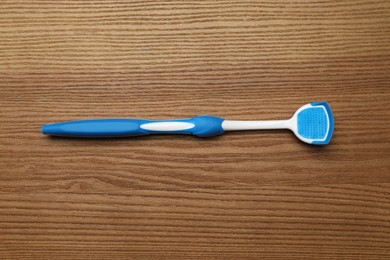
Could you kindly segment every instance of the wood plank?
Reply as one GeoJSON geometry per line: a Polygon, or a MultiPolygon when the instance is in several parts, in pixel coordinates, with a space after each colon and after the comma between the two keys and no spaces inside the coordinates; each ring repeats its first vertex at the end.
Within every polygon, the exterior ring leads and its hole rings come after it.
{"type": "Polygon", "coordinates": [[[5,0],[0,2],[0,259],[253,259],[266,258],[319,259],[340,258],[389,259],[390,238],[390,2],[381,0],[311,1],[141,1],[109,0],[105,1],[49,0],[25,1],[5,0]],[[289,118],[300,105],[319,100],[328,100],[334,112],[336,127],[332,143],[324,148],[305,145],[287,131],[263,131],[227,133],[214,138],[204,139],[188,136],[153,136],[118,139],[91,140],[44,137],[39,131],[43,123],[89,118],[134,117],[155,119],[182,118],[206,114],[232,119],[264,120],[289,118]]]}

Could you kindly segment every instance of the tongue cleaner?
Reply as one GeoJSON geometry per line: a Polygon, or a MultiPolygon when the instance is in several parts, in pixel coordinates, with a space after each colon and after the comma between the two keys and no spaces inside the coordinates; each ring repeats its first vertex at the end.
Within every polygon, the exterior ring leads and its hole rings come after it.
{"type": "Polygon", "coordinates": [[[330,142],[334,128],[334,121],[331,109],[327,102],[316,102],[302,106],[296,111],[292,118],[285,120],[247,121],[225,120],[222,118],[204,115],[187,119],[173,120],[120,119],[100,119],[71,121],[44,125],[41,130],[43,134],[59,136],[99,138],[137,136],[153,134],[190,134],[201,137],[208,137],[218,135],[227,131],[277,129],[290,129],[301,141],[315,145],[325,145],[330,142]]]}

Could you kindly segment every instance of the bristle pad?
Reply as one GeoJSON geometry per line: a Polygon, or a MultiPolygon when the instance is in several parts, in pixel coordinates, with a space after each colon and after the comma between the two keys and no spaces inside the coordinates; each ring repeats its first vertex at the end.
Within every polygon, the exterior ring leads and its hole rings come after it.
{"type": "Polygon", "coordinates": [[[301,111],[298,115],[298,133],[303,137],[308,139],[319,140],[324,139],[326,136],[328,126],[327,119],[327,115],[324,109],[320,107],[314,107],[312,108],[308,108],[301,111]]]}

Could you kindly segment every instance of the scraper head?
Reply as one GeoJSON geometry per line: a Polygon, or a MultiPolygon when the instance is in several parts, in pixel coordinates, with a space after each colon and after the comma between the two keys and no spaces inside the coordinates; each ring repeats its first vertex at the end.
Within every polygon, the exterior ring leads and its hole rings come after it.
{"type": "Polygon", "coordinates": [[[334,120],[332,112],[330,107],[327,102],[317,102],[305,105],[298,109],[291,120],[292,120],[292,125],[291,129],[299,139],[307,143],[317,145],[325,145],[329,143],[332,137],[334,129],[334,120]]]}

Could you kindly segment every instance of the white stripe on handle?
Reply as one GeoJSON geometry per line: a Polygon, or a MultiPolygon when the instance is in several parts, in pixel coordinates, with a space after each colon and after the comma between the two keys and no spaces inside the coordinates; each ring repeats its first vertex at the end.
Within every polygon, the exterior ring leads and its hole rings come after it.
{"type": "Polygon", "coordinates": [[[170,122],[166,121],[168,122],[155,122],[143,124],[139,127],[145,130],[156,131],[180,131],[190,129],[194,127],[195,125],[191,123],[183,122],[170,122]]]}

